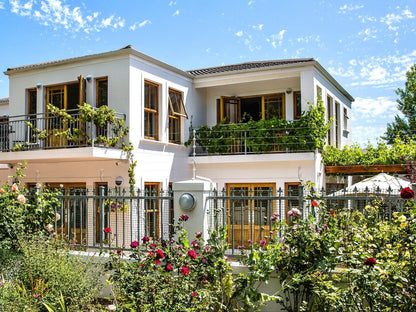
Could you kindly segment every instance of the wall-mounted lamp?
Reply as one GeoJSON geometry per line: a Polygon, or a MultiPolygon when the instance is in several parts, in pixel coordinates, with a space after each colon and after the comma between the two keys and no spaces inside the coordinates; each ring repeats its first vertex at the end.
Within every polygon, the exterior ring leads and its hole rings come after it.
{"type": "Polygon", "coordinates": [[[84,78],[89,82],[92,80],[92,75],[88,75],[84,78]]]}
{"type": "Polygon", "coordinates": [[[287,94],[291,94],[292,90],[292,88],[287,88],[286,91],[287,94]]]}
{"type": "Polygon", "coordinates": [[[36,86],[38,89],[42,88],[43,84],[42,86],[42,82],[41,84],[40,82],[36,84],[36,86]]]}
{"type": "Polygon", "coordinates": [[[191,211],[194,209],[195,205],[195,199],[193,195],[189,193],[185,193],[180,196],[179,201],[180,208],[185,211],[191,211]]]}
{"type": "Polygon", "coordinates": [[[122,185],[124,181],[124,178],[120,176],[118,176],[115,180],[115,184],[118,186],[122,185]]]}

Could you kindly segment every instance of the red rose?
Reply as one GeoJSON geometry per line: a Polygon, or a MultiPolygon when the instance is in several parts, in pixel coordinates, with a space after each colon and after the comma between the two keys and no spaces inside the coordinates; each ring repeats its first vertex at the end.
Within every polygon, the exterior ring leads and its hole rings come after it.
{"type": "Polygon", "coordinates": [[[182,266],[181,271],[182,274],[186,276],[189,274],[189,268],[188,268],[184,266],[182,266]]]}
{"type": "Polygon", "coordinates": [[[318,202],[314,200],[311,202],[311,203],[313,207],[317,207],[318,206],[318,202]]]}
{"type": "Polygon", "coordinates": [[[159,260],[155,260],[155,264],[158,265],[162,264],[161,263],[159,260]]]}
{"type": "Polygon", "coordinates": [[[149,237],[145,236],[142,238],[143,243],[146,243],[150,240],[149,237]]]}
{"type": "Polygon", "coordinates": [[[139,246],[139,242],[135,241],[133,241],[132,243],[131,241],[130,247],[133,248],[137,248],[139,246]]]}
{"type": "Polygon", "coordinates": [[[197,295],[195,291],[194,292],[193,291],[191,295],[193,296],[191,297],[196,297],[197,295]]]}
{"type": "Polygon", "coordinates": [[[189,250],[188,252],[188,256],[189,256],[194,259],[196,259],[197,256],[194,250],[189,250]]]}
{"type": "Polygon", "coordinates": [[[373,257],[370,257],[366,259],[364,263],[364,264],[370,266],[368,267],[372,267],[377,263],[376,261],[373,257]]]}
{"type": "Polygon", "coordinates": [[[166,268],[168,271],[172,271],[172,265],[170,264],[168,264],[166,268]]]}
{"type": "Polygon", "coordinates": [[[164,258],[164,254],[163,254],[162,250],[158,249],[157,252],[157,256],[160,258],[164,258]]]}
{"type": "Polygon", "coordinates": [[[147,256],[149,257],[153,257],[154,255],[152,251],[150,251],[147,256]]]}
{"type": "Polygon", "coordinates": [[[406,187],[402,189],[400,195],[402,199],[413,199],[415,196],[415,192],[410,187],[406,187]]]}
{"type": "Polygon", "coordinates": [[[190,218],[186,215],[181,215],[180,218],[182,221],[186,221],[190,218]]]}
{"type": "Polygon", "coordinates": [[[331,214],[335,217],[335,215],[336,215],[334,210],[331,210],[331,214]]]}
{"type": "Polygon", "coordinates": [[[105,234],[106,233],[110,233],[111,232],[111,228],[107,227],[104,229],[105,234]]]}

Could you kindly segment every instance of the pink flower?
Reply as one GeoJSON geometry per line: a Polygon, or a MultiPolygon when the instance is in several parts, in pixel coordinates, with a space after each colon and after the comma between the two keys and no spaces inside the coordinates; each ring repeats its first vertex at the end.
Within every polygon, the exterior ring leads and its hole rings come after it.
{"type": "Polygon", "coordinates": [[[252,244],[253,242],[250,238],[248,241],[249,244],[252,244]]]}
{"type": "Polygon", "coordinates": [[[267,244],[265,240],[261,239],[263,240],[260,240],[260,245],[262,246],[266,246],[266,244],[267,244]]]}
{"type": "Polygon", "coordinates": [[[197,295],[195,291],[193,291],[191,295],[193,296],[191,297],[196,297],[197,295]]]}
{"type": "Polygon", "coordinates": [[[156,259],[155,262],[156,265],[160,265],[162,263],[160,261],[156,259]]]}
{"type": "Polygon", "coordinates": [[[168,271],[172,271],[172,265],[170,264],[169,263],[166,267],[166,268],[168,271]]]}
{"type": "Polygon", "coordinates": [[[106,233],[110,233],[111,232],[111,228],[107,227],[104,229],[105,234],[106,233]]]}
{"type": "Polygon", "coordinates": [[[196,259],[197,256],[194,250],[189,250],[188,252],[188,256],[189,256],[194,259],[196,259]]]}
{"type": "Polygon", "coordinates": [[[108,311],[116,311],[117,309],[118,308],[114,305],[108,305],[107,308],[108,311]]]}
{"type": "Polygon", "coordinates": [[[245,246],[243,245],[239,245],[238,244],[237,249],[245,249],[245,246]]]}
{"type": "Polygon", "coordinates": [[[299,226],[300,225],[296,224],[293,226],[293,230],[297,230],[299,226]]]}
{"type": "Polygon", "coordinates": [[[132,243],[131,241],[130,247],[133,248],[137,248],[139,246],[139,242],[135,241],[133,241],[132,243]]]}
{"type": "Polygon", "coordinates": [[[17,190],[18,192],[18,186],[15,182],[12,186],[12,191],[16,192],[17,190]]]}
{"type": "Polygon", "coordinates": [[[152,251],[150,251],[147,256],[149,257],[153,257],[154,255],[152,251]]]}
{"type": "Polygon", "coordinates": [[[186,215],[181,215],[180,218],[182,221],[186,221],[190,218],[186,215]]]}
{"type": "Polygon", "coordinates": [[[181,271],[182,274],[186,276],[189,274],[189,268],[185,267],[187,266],[182,266],[181,271]]]}
{"type": "Polygon", "coordinates": [[[164,257],[163,251],[159,249],[158,248],[157,252],[156,252],[158,257],[163,259],[164,257]]]}
{"type": "Polygon", "coordinates": [[[296,208],[292,208],[288,213],[288,216],[299,217],[301,216],[301,214],[300,210],[296,208]]]}
{"type": "Polygon", "coordinates": [[[23,194],[19,194],[17,197],[17,201],[20,203],[24,204],[26,203],[26,199],[24,195],[23,194]]]}
{"type": "Polygon", "coordinates": [[[145,243],[149,242],[150,238],[149,240],[149,237],[145,236],[142,238],[143,243],[145,243]]]}

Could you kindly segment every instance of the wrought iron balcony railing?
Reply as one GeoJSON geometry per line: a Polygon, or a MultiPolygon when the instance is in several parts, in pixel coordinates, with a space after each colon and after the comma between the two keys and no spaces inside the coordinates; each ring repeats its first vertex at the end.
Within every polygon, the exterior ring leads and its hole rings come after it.
{"type": "MultiPolygon", "coordinates": [[[[96,146],[103,146],[115,148],[121,148],[122,141],[125,140],[120,135],[124,122],[105,123],[104,125],[98,125],[91,121],[86,122],[79,110],[69,110],[64,112],[71,116],[67,118],[55,113],[45,113],[3,117],[0,121],[0,151],[6,152],[30,150],[66,148],[96,146]]],[[[125,121],[125,115],[120,113],[115,113],[116,122],[120,120],[125,121]]]]}

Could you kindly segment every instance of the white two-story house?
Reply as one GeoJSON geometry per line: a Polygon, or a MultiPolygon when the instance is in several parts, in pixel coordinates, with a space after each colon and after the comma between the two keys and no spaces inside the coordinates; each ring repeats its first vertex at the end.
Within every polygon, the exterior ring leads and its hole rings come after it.
{"type": "Polygon", "coordinates": [[[295,192],[299,182],[309,180],[322,188],[324,179],[320,153],[313,145],[305,144],[302,133],[294,130],[296,123],[309,108],[309,103],[315,104],[320,98],[326,110],[325,119],[332,122],[326,137],[327,143],[340,147],[350,142],[350,121],[352,97],[315,59],[299,59],[252,62],[186,71],[176,68],[127,46],[119,50],[103,53],[10,68],[4,72],[9,78],[10,87],[8,117],[2,120],[0,163],[4,165],[0,171],[0,181],[5,182],[20,162],[27,162],[24,181],[29,185],[39,184],[62,185],[67,189],[96,189],[100,184],[111,188],[117,185],[129,187],[129,159],[119,143],[110,147],[93,140],[101,135],[112,138],[112,127],[99,127],[78,121],[78,125],[88,136],[75,141],[59,134],[76,126],[63,122],[60,116],[49,111],[48,103],[65,110],[77,120],[78,105],[84,103],[98,108],[106,105],[117,112],[116,118],[124,120],[130,131],[125,140],[132,143],[134,159],[137,163],[134,188],[151,191],[168,189],[171,183],[199,176],[213,181],[218,189],[239,190],[267,188],[277,192],[295,192]],[[221,135],[225,140],[213,141],[216,137],[197,130],[198,141],[192,142],[193,132],[189,127],[198,128],[204,126],[207,131],[217,131],[217,123],[224,129],[234,124],[256,123],[273,119],[287,121],[292,124],[291,132],[281,128],[264,133],[259,130],[253,138],[253,128],[234,129],[221,135]],[[298,135],[303,147],[297,149],[296,139],[298,135]]]}

